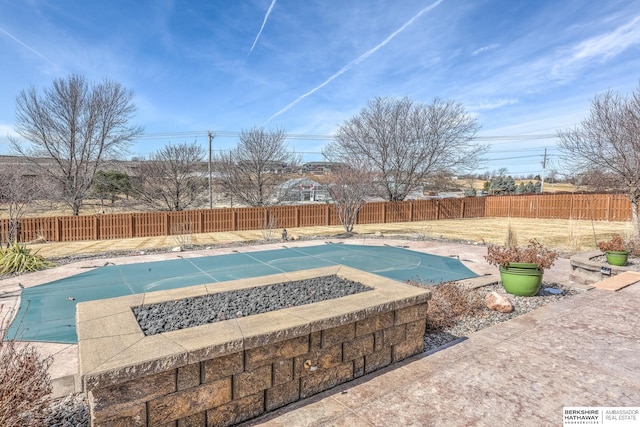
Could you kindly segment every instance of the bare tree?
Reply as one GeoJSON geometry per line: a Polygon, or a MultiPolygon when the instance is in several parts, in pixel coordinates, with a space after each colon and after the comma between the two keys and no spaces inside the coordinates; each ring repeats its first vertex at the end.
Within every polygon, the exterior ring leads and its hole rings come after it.
{"type": "Polygon", "coordinates": [[[328,144],[324,151],[326,157],[349,164],[354,159],[364,159],[368,164],[369,169],[377,173],[382,188],[381,196],[390,201],[402,201],[412,191],[418,188],[422,182],[430,176],[445,171],[460,172],[474,167],[486,149],[482,146],[471,143],[479,127],[477,121],[468,115],[461,104],[451,101],[436,99],[430,104],[417,103],[408,98],[379,98],[372,99],[361,112],[339,126],[334,141],[328,144]]]}
{"type": "Polygon", "coordinates": [[[133,93],[118,83],[107,80],[90,85],[83,76],[72,75],[64,79],[55,79],[51,88],[46,88],[41,96],[33,87],[19,94],[16,101],[16,132],[29,142],[25,147],[13,138],[12,146],[15,151],[29,160],[49,180],[58,184],[63,202],[70,207],[74,215],[78,215],[97,169],[104,161],[117,156],[127,149],[131,141],[142,133],[142,128],[128,124],[136,109],[132,101],[133,93]]]}
{"type": "Polygon", "coordinates": [[[577,187],[581,187],[589,191],[600,193],[615,192],[623,192],[624,190],[620,184],[618,177],[610,172],[597,169],[584,170],[578,175],[574,177],[574,182],[577,187]]]}
{"type": "Polygon", "coordinates": [[[493,176],[496,177],[503,177],[507,175],[508,173],[508,168],[504,167],[502,167],[498,169],[493,171],[493,176]]]}
{"type": "Polygon", "coordinates": [[[20,222],[29,209],[41,198],[46,196],[48,187],[45,180],[35,174],[31,173],[18,163],[11,163],[0,166],[0,201],[0,203],[7,209],[8,217],[8,227],[4,236],[0,235],[0,247],[3,240],[8,246],[19,240],[20,226],[20,222]]]}
{"type": "Polygon", "coordinates": [[[573,130],[558,131],[559,145],[564,163],[577,176],[597,170],[604,176],[610,175],[616,178],[620,187],[628,194],[632,207],[632,218],[635,237],[640,237],[639,209],[640,193],[640,86],[634,92],[627,96],[610,91],[596,96],[591,103],[590,115],[573,130]]]}
{"type": "Polygon", "coordinates": [[[367,195],[372,192],[374,183],[374,174],[363,168],[352,166],[343,165],[338,167],[329,175],[326,183],[328,186],[328,192],[335,204],[339,220],[346,232],[352,232],[357,220],[358,213],[362,207],[366,202],[367,195]]]}
{"type": "Polygon", "coordinates": [[[244,204],[251,206],[266,206],[279,203],[286,192],[277,186],[286,181],[285,170],[298,162],[297,156],[287,151],[284,141],[285,137],[284,131],[280,129],[271,131],[260,128],[254,128],[250,130],[243,130],[240,135],[239,142],[236,148],[228,152],[222,152],[216,156],[215,168],[221,185],[224,191],[244,204]]]}
{"type": "Polygon", "coordinates": [[[553,183],[558,181],[559,174],[557,169],[553,169],[552,167],[547,173],[545,180],[547,182],[553,183]]]}
{"type": "Polygon", "coordinates": [[[177,211],[196,206],[204,202],[207,196],[207,182],[204,175],[205,170],[203,161],[205,154],[204,149],[195,143],[168,144],[153,154],[149,160],[140,161],[136,171],[139,178],[138,184],[134,186],[134,191],[138,199],[146,205],[154,209],[177,211]]]}

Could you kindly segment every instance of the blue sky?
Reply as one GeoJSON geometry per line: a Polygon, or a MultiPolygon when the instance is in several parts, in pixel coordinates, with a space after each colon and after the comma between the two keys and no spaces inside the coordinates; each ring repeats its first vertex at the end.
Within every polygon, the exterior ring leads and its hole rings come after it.
{"type": "Polygon", "coordinates": [[[197,142],[207,146],[207,131],[215,132],[214,149],[229,149],[235,145],[238,131],[256,126],[281,127],[291,136],[287,141],[291,149],[302,153],[305,160],[317,160],[323,145],[339,124],[360,111],[375,96],[406,96],[429,104],[436,97],[461,101],[482,126],[479,141],[492,146],[479,172],[506,167],[511,174],[539,174],[545,146],[548,150],[550,167],[558,167],[555,129],[575,126],[587,115],[591,98],[609,89],[629,93],[640,86],[640,1],[564,0],[560,1],[466,0],[419,1],[399,0],[244,0],[188,1],[0,0],[0,154],[9,154],[8,134],[14,134],[15,96],[23,89],[48,87],[53,79],[77,73],[94,82],[108,77],[135,91],[134,100],[138,107],[135,123],[145,127],[145,135],[130,148],[133,155],[147,155],[167,143],[197,142]]]}

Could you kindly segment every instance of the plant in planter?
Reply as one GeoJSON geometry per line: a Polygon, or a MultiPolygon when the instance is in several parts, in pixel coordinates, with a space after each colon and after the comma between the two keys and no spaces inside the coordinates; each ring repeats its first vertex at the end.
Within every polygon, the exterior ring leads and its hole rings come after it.
{"type": "Polygon", "coordinates": [[[500,271],[501,279],[505,291],[512,294],[522,296],[532,296],[537,294],[541,285],[544,270],[551,267],[554,263],[558,256],[558,253],[545,247],[535,239],[531,239],[526,247],[510,246],[489,245],[485,259],[492,265],[498,266],[500,271]]]}
{"type": "Polygon", "coordinates": [[[618,234],[615,234],[610,240],[597,242],[598,248],[605,253],[607,263],[617,266],[622,266],[626,265],[630,251],[622,237],[618,234]]]}

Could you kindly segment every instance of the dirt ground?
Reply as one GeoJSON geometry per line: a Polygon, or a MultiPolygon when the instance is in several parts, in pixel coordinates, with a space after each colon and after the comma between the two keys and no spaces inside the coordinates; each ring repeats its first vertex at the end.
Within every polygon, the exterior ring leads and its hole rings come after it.
{"type": "MultiPolygon", "coordinates": [[[[608,239],[614,234],[620,234],[624,237],[629,237],[633,231],[631,222],[618,222],[505,218],[482,218],[402,223],[374,224],[355,226],[353,238],[365,238],[373,236],[403,238],[414,240],[443,239],[479,245],[494,244],[504,244],[509,227],[520,245],[525,244],[534,237],[547,246],[566,254],[570,254],[596,249],[596,241],[608,239]]],[[[46,258],[54,258],[85,254],[92,254],[115,251],[146,250],[161,248],[216,245],[238,242],[276,242],[280,237],[281,230],[243,231],[181,235],[177,236],[91,241],[44,243],[35,243],[28,245],[46,258]]],[[[309,227],[288,229],[288,238],[335,237],[345,232],[339,225],[334,227],[309,227]]]]}

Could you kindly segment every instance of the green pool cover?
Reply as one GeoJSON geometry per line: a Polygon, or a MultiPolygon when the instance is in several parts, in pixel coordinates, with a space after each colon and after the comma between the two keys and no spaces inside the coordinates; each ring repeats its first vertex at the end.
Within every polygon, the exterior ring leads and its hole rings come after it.
{"type": "Polygon", "coordinates": [[[421,253],[401,248],[385,246],[367,246],[336,244],[325,244],[302,248],[292,248],[192,258],[178,258],[171,260],[123,265],[107,265],[73,276],[22,290],[20,308],[5,338],[18,340],[69,343],[77,343],[75,323],[75,307],[78,302],[110,298],[131,294],[170,289],[329,266],[340,264],[401,281],[412,279],[434,284],[477,276],[457,259],[421,253]]]}

